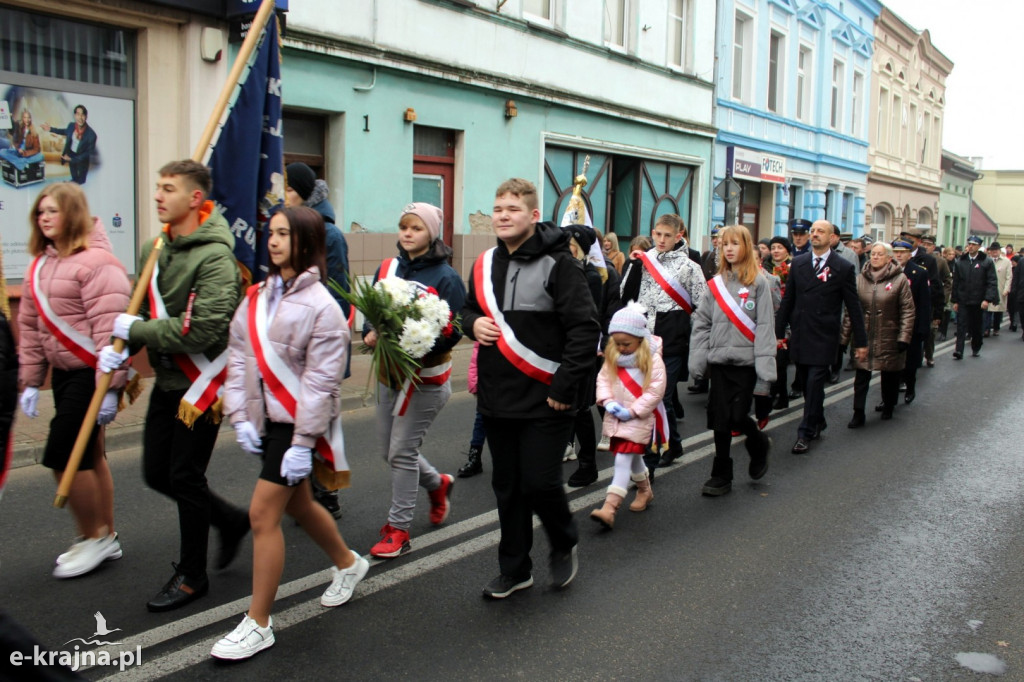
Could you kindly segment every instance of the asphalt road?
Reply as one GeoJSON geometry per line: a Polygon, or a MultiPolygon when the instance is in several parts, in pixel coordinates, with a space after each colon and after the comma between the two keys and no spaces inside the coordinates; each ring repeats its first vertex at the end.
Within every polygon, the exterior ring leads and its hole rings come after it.
{"type": "MultiPolygon", "coordinates": [[[[942,345],[937,368],[920,370],[917,401],[884,423],[871,411],[865,429],[845,429],[852,410],[852,372],[827,394],[829,429],[806,457],[789,454],[801,407],[777,413],[768,429],[775,442],[768,476],[755,484],[747,479],[742,444],[735,440],[736,477],[731,495],[705,499],[698,492],[710,469],[711,434],[704,429],[703,396],[684,395],[686,458],[657,476],[654,505],[642,515],[622,510],[614,532],[601,532],[586,514],[604,498],[612,458],[602,453],[600,482],[570,495],[581,530],[579,577],[568,590],[557,592],[548,587],[546,538],[536,531],[534,587],[497,603],[481,599],[480,589],[496,572],[497,523],[487,475],[456,482],[452,516],[441,528],[430,528],[422,493],[412,532],[412,553],[374,566],[350,603],[331,611],[318,605],[327,582],[325,557],[295,524],[286,521],[287,562],[275,612],[276,646],[245,663],[224,665],[209,658],[210,645],[233,628],[247,607],[251,576],[251,542],[230,569],[211,573],[211,594],[176,612],[150,615],[144,605],[170,576],[177,545],[176,511],[166,499],[141,485],[138,449],[110,453],[124,557],[82,578],[61,582],[51,577],[52,563],[73,535],[68,513],[51,508],[55,483],[41,466],[15,470],[0,508],[0,597],[3,608],[50,647],[70,651],[72,638],[90,636],[99,610],[120,641],[108,651],[142,651],[142,665],[130,667],[115,679],[239,680],[304,678],[446,680],[971,680],[985,676],[974,670],[1004,664],[1005,679],[1024,680],[1024,570],[1019,559],[1024,553],[1024,472],[1018,443],[1024,408],[1017,372],[1024,342],[1008,333],[986,342],[982,358],[952,362],[950,344],[942,345]]],[[[353,487],[342,493],[345,515],[339,526],[353,549],[367,553],[387,515],[390,479],[375,442],[372,408],[345,413],[346,446],[353,469],[353,487]]],[[[465,393],[455,395],[426,439],[423,452],[440,470],[452,472],[462,463],[473,419],[474,401],[465,393]]],[[[241,452],[225,432],[208,473],[213,489],[239,504],[246,504],[258,471],[257,461],[241,452]]],[[[112,674],[113,668],[92,667],[83,673],[93,680],[112,674]]],[[[879,396],[873,385],[869,408],[879,396]]]]}

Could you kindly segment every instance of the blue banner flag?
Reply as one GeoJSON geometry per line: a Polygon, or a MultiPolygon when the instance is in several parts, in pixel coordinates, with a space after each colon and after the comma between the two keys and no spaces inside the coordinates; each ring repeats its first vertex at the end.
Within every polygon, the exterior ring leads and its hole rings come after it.
{"type": "Polygon", "coordinates": [[[267,225],[272,211],[283,204],[284,196],[282,117],[282,100],[279,44],[276,18],[271,17],[250,60],[235,101],[231,107],[207,162],[213,178],[212,199],[227,221],[235,238],[235,255],[247,280],[252,283],[262,281],[267,275],[267,225]]]}

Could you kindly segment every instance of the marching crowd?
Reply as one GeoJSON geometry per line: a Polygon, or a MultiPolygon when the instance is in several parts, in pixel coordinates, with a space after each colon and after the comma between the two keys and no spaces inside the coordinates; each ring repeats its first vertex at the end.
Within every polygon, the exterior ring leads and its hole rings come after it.
{"type": "MultiPolygon", "coordinates": [[[[448,519],[455,476],[437,471],[420,452],[429,429],[451,396],[451,351],[464,334],[475,342],[469,380],[478,408],[467,462],[456,474],[464,479],[482,473],[486,440],[500,527],[497,575],[482,590],[496,600],[533,585],[533,517],[536,513],[550,542],[550,582],[563,589],[576,577],[579,534],[563,484],[562,461],[579,457],[568,485],[581,488],[598,480],[597,450],[611,451],[615,469],[603,504],[589,515],[603,529],[611,529],[632,483],[636,491],[628,510],[642,513],[654,499],[655,471],[683,456],[676,385],[691,378],[690,393],[707,393],[706,424],[714,435],[714,459],[702,495],[729,494],[734,476],[732,440],[743,435],[750,479],[761,479],[769,468],[771,412],[803,396],[803,416],[790,451],[806,454],[825,430],[824,391],[846,369],[856,371],[850,428],[865,427],[870,375],[881,374],[880,419],[892,419],[902,390],[904,405],[915,401],[917,368],[934,365],[934,347],[956,319],[955,360],[962,360],[968,339],[977,358],[985,337],[1000,334],[1004,315],[1016,332],[1024,278],[1018,255],[972,236],[964,249],[938,248],[930,234],[910,228],[891,243],[850,238],[826,220],[792,222],[789,235],[755,242],[746,226],[714,227],[711,248],[702,254],[689,247],[685,222],[675,214],[660,215],[651,233],[620,250],[616,234],[541,221],[536,186],[513,178],[497,187],[491,216],[497,244],[477,258],[467,285],[450,265],[440,208],[413,202],[398,217],[398,254],[381,262],[373,281],[399,278],[442,300],[461,322],[433,339],[411,383],[378,365],[378,444],[391,476],[391,500],[372,556],[386,560],[409,552],[418,487],[426,489],[431,524],[448,519]],[[587,258],[597,243],[604,258],[587,258]],[[593,415],[601,414],[599,441],[593,415]]],[[[55,411],[42,461],[59,483],[66,469],[74,470],[68,502],[78,539],[55,560],[54,577],[77,577],[123,555],[114,517],[114,485],[104,452],[103,429],[138,389],[130,357],[145,348],[155,375],[142,442],[143,478],[177,505],[180,545],[172,576],[147,604],[149,611],[175,610],[209,592],[207,545],[211,527],[218,533],[217,569],[231,564],[247,534],[253,534],[252,601],[240,624],[211,648],[217,659],[244,659],[274,644],[272,608],[284,565],[283,515],[294,517],[331,561],[331,581],[320,599],[325,608],[345,604],[369,569],[368,560],[347,546],[334,519],[341,517],[336,491],[349,483],[339,416],[341,380],[349,374],[353,313],[347,295],[347,248],[321,181],[303,164],[289,165],[285,207],[269,220],[268,277],[244,290],[228,225],[209,199],[209,169],[189,160],[163,166],[154,197],[164,231],[142,249],[139,272],[155,262],[138,309],[130,308],[130,281],[78,185],[58,182],[42,189],[29,215],[31,256],[17,322],[19,341],[16,353],[7,315],[0,311],[0,360],[4,368],[0,434],[6,443],[16,402],[27,417],[38,417],[39,391],[50,372],[55,411]],[[246,512],[213,493],[205,475],[223,417],[230,422],[240,447],[264,462],[246,512]],[[98,383],[111,380],[78,470],[68,460],[98,383]]],[[[368,321],[361,338],[371,348],[384,341],[368,321]]]]}

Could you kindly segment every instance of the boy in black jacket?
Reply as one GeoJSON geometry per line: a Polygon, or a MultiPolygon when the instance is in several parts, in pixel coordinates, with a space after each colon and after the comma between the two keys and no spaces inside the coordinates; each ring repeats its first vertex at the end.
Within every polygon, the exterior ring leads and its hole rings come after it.
{"type": "Polygon", "coordinates": [[[518,177],[497,187],[492,223],[499,243],[480,256],[475,265],[463,314],[463,331],[481,344],[478,357],[478,409],[483,416],[493,463],[492,485],[496,496],[501,532],[499,547],[500,574],[482,590],[486,597],[499,599],[532,585],[532,513],[539,516],[551,545],[552,585],[565,588],[575,576],[577,565],[576,547],[578,534],[563,487],[561,460],[580,400],[583,379],[590,374],[601,330],[581,264],[570,256],[568,236],[552,223],[541,222],[535,185],[518,177]]]}

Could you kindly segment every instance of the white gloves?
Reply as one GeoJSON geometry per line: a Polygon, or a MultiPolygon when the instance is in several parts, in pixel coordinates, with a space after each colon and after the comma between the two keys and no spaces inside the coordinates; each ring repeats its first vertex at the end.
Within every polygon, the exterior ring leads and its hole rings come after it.
{"type": "Polygon", "coordinates": [[[292,445],[285,453],[282,459],[280,470],[280,475],[285,478],[290,486],[294,486],[312,473],[312,452],[309,447],[292,445]]]}
{"type": "Polygon", "coordinates": [[[129,329],[136,321],[141,321],[141,317],[127,314],[121,312],[115,320],[112,335],[115,337],[123,339],[127,341],[129,338],[129,329]]]}
{"type": "Polygon", "coordinates": [[[119,399],[117,390],[112,390],[105,393],[97,419],[97,424],[102,426],[112,422],[116,416],[118,409],[118,405],[119,399]]]}
{"type": "Polygon", "coordinates": [[[263,453],[261,439],[254,425],[251,422],[245,421],[234,424],[234,428],[236,433],[236,440],[243,450],[252,455],[259,455],[263,453]]]}
{"type": "Polygon", "coordinates": [[[611,413],[615,417],[621,421],[628,421],[634,417],[629,410],[616,401],[608,401],[604,406],[607,412],[611,413]]]}
{"type": "Polygon", "coordinates": [[[126,347],[119,353],[114,349],[112,345],[106,345],[99,351],[97,364],[99,369],[106,374],[116,370],[127,360],[129,353],[126,347]]]}
{"type": "Polygon", "coordinates": [[[36,418],[38,415],[37,403],[38,405],[39,389],[32,387],[26,387],[22,394],[20,404],[25,415],[31,418],[36,418]]]}

